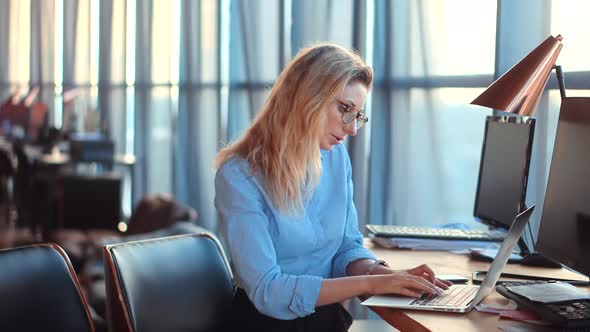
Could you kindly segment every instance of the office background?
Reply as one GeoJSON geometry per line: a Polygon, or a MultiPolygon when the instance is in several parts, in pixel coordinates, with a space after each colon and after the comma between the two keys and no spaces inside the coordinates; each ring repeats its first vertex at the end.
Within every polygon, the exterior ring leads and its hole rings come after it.
{"type": "MultiPolygon", "coordinates": [[[[198,224],[216,230],[212,161],[220,146],[238,137],[261,106],[269,90],[285,63],[303,46],[315,41],[330,41],[358,50],[375,69],[376,82],[366,108],[370,122],[356,137],[347,141],[354,168],[355,196],[361,229],[365,223],[432,225],[471,220],[485,118],[494,111],[467,104],[550,34],[564,36],[564,47],[557,61],[564,69],[568,96],[590,96],[590,25],[587,18],[590,3],[583,0],[391,0],[0,0],[0,97],[4,99],[18,88],[41,87],[41,98],[49,107],[51,124],[79,132],[101,129],[116,142],[116,152],[136,154],[131,200],[135,202],[146,193],[167,192],[199,212],[198,224]],[[64,94],[75,88],[82,93],[71,106],[64,107],[64,94]]],[[[554,75],[536,113],[537,125],[526,201],[542,206],[560,102],[554,75]]]]}

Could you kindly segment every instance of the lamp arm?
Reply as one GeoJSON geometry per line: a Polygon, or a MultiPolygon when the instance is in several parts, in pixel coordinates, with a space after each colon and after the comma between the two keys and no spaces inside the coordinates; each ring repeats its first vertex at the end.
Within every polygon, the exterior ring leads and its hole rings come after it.
{"type": "Polygon", "coordinates": [[[555,65],[554,68],[556,70],[556,74],[559,88],[561,97],[562,99],[566,98],[565,85],[564,76],[562,70],[561,65],[555,65]]]}

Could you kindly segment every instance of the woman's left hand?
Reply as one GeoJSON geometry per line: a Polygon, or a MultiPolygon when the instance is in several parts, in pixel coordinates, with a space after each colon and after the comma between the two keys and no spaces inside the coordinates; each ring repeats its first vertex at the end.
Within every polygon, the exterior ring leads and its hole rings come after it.
{"type": "Polygon", "coordinates": [[[446,289],[454,283],[446,280],[441,279],[437,279],[432,269],[425,264],[419,266],[411,269],[404,270],[402,271],[415,276],[420,276],[429,281],[438,287],[443,288],[441,289],[446,289]]]}
{"type": "MultiPolygon", "coordinates": [[[[454,283],[441,279],[437,279],[432,269],[427,264],[423,264],[414,268],[402,270],[394,270],[389,267],[382,265],[378,265],[372,270],[371,274],[375,275],[380,274],[408,274],[414,276],[420,276],[441,289],[448,289],[448,287],[454,283]]],[[[373,260],[366,259],[353,262],[349,266],[349,275],[361,275],[366,274],[367,266],[373,263],[373,260]]]]}

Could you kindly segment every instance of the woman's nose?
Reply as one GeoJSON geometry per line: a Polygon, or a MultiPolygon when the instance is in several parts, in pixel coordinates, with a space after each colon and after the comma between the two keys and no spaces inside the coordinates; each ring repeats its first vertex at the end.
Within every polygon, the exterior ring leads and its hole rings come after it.
{"type": "Polygon", "coordinates": [[[356,136],[357,132],[357,128],[356,123],[357,125],[357,120],[356,118],[351,122],[349,123],[344,125],[345,132],[350,136],[356,136]]]}

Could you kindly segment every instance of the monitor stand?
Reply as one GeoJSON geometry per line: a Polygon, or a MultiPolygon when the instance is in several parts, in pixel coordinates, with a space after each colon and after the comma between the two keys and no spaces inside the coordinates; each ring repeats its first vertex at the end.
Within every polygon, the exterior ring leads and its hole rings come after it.
{"type": "MultiPolygon", "coordinates": [[[[552,268],[562,268],[561,264],[543,256],[541,254],[534,252],[530,252],[523,238],[521,237],[518,242],[518,246],[520,250],[520,254],[513,254],[509,259],[508,263],[514,263],[529,266],[552,268]]],[[[491,262],[495,257],[498,250],[473,250],[470,254],[472,259],[491,262]]]]}
{"type": "Polygon", "coordinates": [[[520,254],[522,257],[520,264],[527,266],[543,267],[550,268],[562,268],[561,264],[546,257],[536,252],[530,252],[525,242],[522,237],[518,240],[518,245],[521,251],[520,254]]]}

